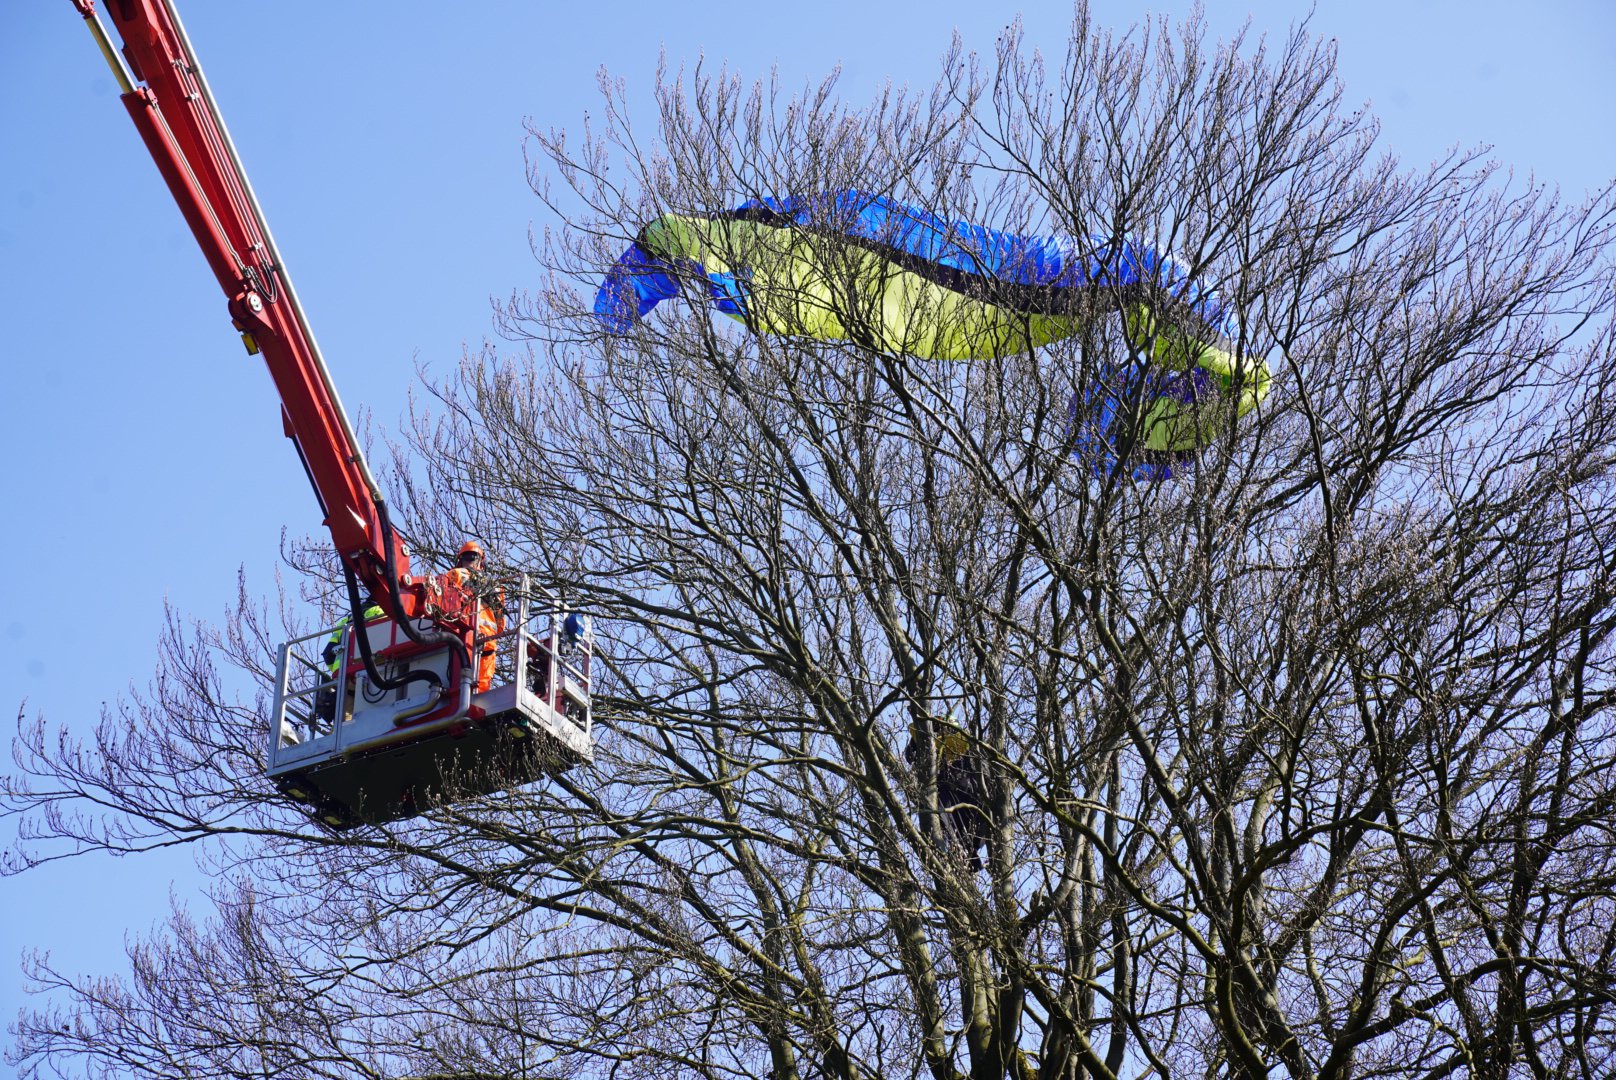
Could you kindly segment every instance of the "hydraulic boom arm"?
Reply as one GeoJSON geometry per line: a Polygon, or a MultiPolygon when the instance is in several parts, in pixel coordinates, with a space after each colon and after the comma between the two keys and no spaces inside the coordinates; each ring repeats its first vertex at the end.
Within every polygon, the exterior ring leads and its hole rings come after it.
{"type": "Polygon", "coordinates": [[[377,597],[390,616],[401,621],[428,615],[428,583],[411,577],[407,548],[391,527],[384,502],[339,399],[233,145],[178,18],[168,0],[107,0],[106,13],[124,43],[121,59],[94,13],[94,0],[74,0],[123,90],[121,98],[228,299],[228,310],[249,352],[262,355],[279,394],[285,431],[293,441],[319,499],[335,548],[348,570],[377,597]]]}

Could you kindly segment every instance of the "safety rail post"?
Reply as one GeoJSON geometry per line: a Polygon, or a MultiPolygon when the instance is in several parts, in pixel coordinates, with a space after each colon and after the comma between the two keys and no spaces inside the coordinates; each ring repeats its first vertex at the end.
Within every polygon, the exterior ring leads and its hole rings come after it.
{"type": "Polygon", "coordinates": [[[514,661],[512,670],[515,687],[514,700],[519,702],[527,686],[527,641],[529,634],[527,623],[528,613],[528,583],[527,574],[522,574],[517,601],[513,643],[514,661]]]}
{"type": "MultiPolygon", "coordinates": [[[[344,747],[346,726],[345,721],[351,696],[359,693],[358,680],[366,676],[363,671],[350,678],[348,672],[355,645],[353,637],[356,626],[356,617],[352,614],[343,626],[339,644],[337,671],[332,673],[328,665],[325,676],[332,681],[333,699],[334,703],[330,720],[335,746],[339,753],[344,747]]],[[[357,625],[362,632],[366,628],[362,622],[357,625]]]]}
{"type": "Polygon", "coordinates": [[[288,698],[291,642],[279,645],[275,697],[276,707],[271,734],[270,760],[272,765],[277,763],[282,749],[286,745],[286,713],[288,698]]]}

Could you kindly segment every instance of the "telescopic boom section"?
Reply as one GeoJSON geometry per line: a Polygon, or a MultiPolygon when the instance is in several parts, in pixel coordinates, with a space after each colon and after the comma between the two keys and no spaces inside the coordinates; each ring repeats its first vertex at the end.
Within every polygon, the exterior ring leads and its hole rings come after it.
{"type": "Polygon", "coordinates": [[[94,0],[74,0],[124,91],[120,96],[228,299],[228,309],[250,352],[262,354],[279,394],[286,433],[295,443],[317,495],[338,554],[395,618],[423,616],[425,593],[410,577],[407,550],[388,524],[385,509],[245,175],[179,19],[168,0],[107,0],[106,13],[123,42],[124,65],[95,15],[94,0]]]}

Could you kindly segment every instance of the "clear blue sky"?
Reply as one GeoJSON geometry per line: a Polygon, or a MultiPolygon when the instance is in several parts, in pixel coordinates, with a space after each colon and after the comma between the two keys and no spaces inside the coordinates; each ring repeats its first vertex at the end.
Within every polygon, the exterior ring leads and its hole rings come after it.
{"type": "MultiPolygon", "coordinates": [[[[102,704],[149,679],[165,600],[189,617],[220,618],[242,567],[256,592],[272,590],[281,528],[312,534],[320,525],[260,362],[243,354],[217,288],[117,99],[114,83],[67,0],[12,0],[0,16],[0,63],[9,89],[0,180],[0,462],[7,603],[0,624],[0,706],[88,732],[102,704]]],[[[521,120],[575,128],[597,106],[596,71],[605,64],[644,106],[661,48],[675,65],[705,55],[751,76],[777,63],[790,86],[844,66],[843,95],[862,102],[885,80],[927,86],[956,26],[969,46],[987,53],[1016,7],[952,1],[929,5],[833,0],[812,5],[401,2],[387,5],[291,0],[256,6],[180,0],[181,11],[345,399],[396,431],[420,363],[444,372],[490,331],[489,302],[535,280],[526,229],[544,213],[524,184],[521,120]]],[[[1577,195],[1616,177],[1616,7],[1607,0],[1544,0],[1539,4],[1404,0],[1319,0],[1312,29],[1338,41],[1349,101],[1368,103],[1383,121],[1383,147],[1421,165],[1452,144],[1492,144],[1495,158],[1577,195]]],[[[23,948],[44,947],[68,971],[123,971],[122,942],[162,918],[170,894],[203,914],[202,877],[181,853],[167,858],[61,864],[0,885],[0,1017],[9,1022],[24,1001],[16,962],[23,948]]],[[[1275,0],[1207,0],[1213,35],[1228,35],[1250,15],[1256,30],[1281,36],[1307,6],[1275,0]]],[[[1030,39],[1052,54],[1063,50],[1071,9],[1049,2],[1021,7],[1030,39]]],[[[1146,15],[1145,6],[1094,0],[1095,21],[1120,29],[1146,15]]],[[[1190,7],[1175,0],[1147,9],[1176,16],[1190,7]]]]}

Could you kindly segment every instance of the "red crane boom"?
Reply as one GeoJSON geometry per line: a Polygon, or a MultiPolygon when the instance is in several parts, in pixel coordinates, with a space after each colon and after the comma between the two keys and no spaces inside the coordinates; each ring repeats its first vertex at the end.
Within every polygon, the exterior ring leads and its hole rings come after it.
{"type": "MultiPolygon", "coordinates": [[[[230,314],[249,351],[262,355],[280,397],[285,432],[295,445],[319,500],[339,558],[396,619],[427,616],[428,583],[411,578],[408,550],[388,521],[386,508],[329,375],[243,169],[177,15],[167,0],[108,0],[105,12],[123,41],[122,61],[95,15],[94,0],[74,0],[124,91],[120,96],[226,296],[230,314]]],[[[446,620],[456,632],[466,629],[446,620]]]]}
{"type": "Polygon", "coordinates": [[[337,829],[403,819],[444,800],[499,790],[590,759],[590,665],[592,634],[559,611],[530,612],[532,592],[524,575],[515,597],[461,573],[451,583],[411,574],[407,547],[397,536],[201,69],[170,0],[106,0],[106,14],[124,43],[120,55],[95,13],[94,0],[74,0],[123,90],[121,98],[210,265],[249,352],[262,355],[280,397],[283,422],[313,485],[346,576],[352,621],[281,646],[266,775],[285,794],[307,805],[317,819],[337,829]],[[360,584],[381,604],[387,618],[364,618],[360,584]],[[509,679],[494,686],[495,657],[504,655],[509,679]],[[507,626],[502,609],[513,599],[515,622],[507,626]],[[333,647],[312,656],[328,635],[333,647]]]}

